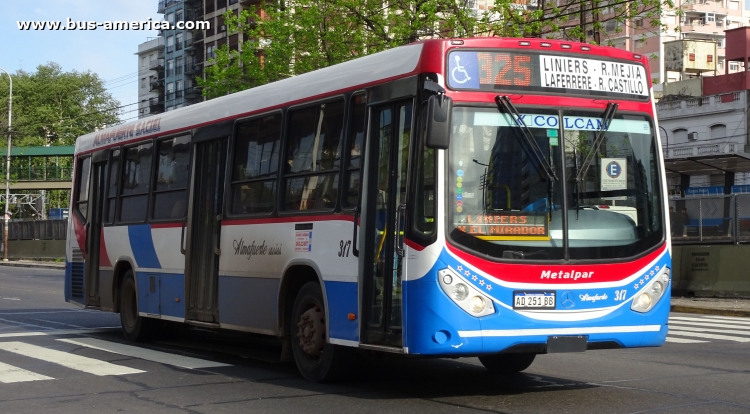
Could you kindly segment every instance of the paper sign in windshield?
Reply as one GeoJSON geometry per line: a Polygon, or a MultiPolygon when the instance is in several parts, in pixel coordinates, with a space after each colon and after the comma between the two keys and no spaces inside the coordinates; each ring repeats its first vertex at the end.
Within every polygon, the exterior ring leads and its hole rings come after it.
{"type": "Polygon", "coordinates": [[[627,190],[627,160],[624,158],[601,158],[601,191],[627,190]]]}

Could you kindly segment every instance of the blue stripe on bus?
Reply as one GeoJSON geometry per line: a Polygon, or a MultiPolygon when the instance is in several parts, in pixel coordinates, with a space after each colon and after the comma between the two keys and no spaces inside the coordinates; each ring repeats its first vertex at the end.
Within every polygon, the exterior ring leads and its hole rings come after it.
{"type": "Polygon", "coordinates": [[[350,313],[356,315],[358,311],[358,294],[357,283],[349,282],[344,282],[326,281],[325,286],[327,298],[329,315],[329,332],[331,338],[355,341],[359,340],[357,320],[352,321],[347,318],[350,313]]]}
{"type": "Polygon", "coordinates": [[[151,226],[147,224],[142,225],[134,225],[128,226],[128,234],[132,251],[138,267],[151,268],[157,269],[162,268],[155,250],[151,232],[151,226]]]}

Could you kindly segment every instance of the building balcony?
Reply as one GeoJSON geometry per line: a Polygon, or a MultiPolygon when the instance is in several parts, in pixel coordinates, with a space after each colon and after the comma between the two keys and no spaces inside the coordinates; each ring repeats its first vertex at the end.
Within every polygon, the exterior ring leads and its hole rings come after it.
{"type": "Polygon", "coordinates": [[[158,98],[150,98],[149,101],[149,112],[150,114],[154,114],[163,113],[164,111],[164,103],[162,98],[160,97],[156,97],[158,98]]]}
{"type": "Polygon", "coordinates": [[[158,80],[151,81],[150,84],[150,91],[159,91],[163,90],[164,86],[164,79],[156,79],[158,80]]]}
{"type": "Polygon", "coordinates": [[[157,13],[164,13],[164,12],[166,8],[183,2],[183,0],[160,0],[158,3],[157,13]]]}
{"type": "Polygon", "coordinates": [[[149,69],[152,70],[162,70],[164,67],[164,59],[162,58],[157,58],[149,61],[149,69]]]}
{"type": "Polygon", "coordinates": [[[691,21],[687,21],[682,25],[680,26],[680,30],[685,34],[689,36],[691,33],[711,35],[719,36],[723,37],[725,28],[722,22],[710,22],[706,23],[699,19],[696,19],[691,21]]]}
{"type": "Polygon", "coordinates": [[[202,89],[199,87],[191,87],[184,90],[184,94],[185,98],[189,100],[193,100],[202,98],[202,89]]]}
{"type": "Polygon", "coordinates": [[[187,75],[194,76],[198,76],[201,74],[202,70],[202,65],[198,64],[192,64],[190,65],[186,65],[185,68],[185,74],[187,75]]]}
{"type": "Polygon", "coordinates": [[[682,9],[686,12],[690,12],[715,13],[718,15],[726,15],[729,10],[723,6],[723,1],[707,0],[687,0],[682,3],[682,9]]]}

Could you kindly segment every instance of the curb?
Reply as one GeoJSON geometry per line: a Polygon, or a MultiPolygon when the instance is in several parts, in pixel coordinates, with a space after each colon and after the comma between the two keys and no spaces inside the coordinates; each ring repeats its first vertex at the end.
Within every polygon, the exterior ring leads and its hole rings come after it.
{"type": "Polygon", "coordinates": [[[711,308],[695,307],[680,305],[672,305],[670,309],[672,313],[673,312],[689,313],[724,316],[746,317],[750,317],[750,310],[723,309],[717,308],[711,308]]]}
{"type": "Polygon", "coordinates": [[[65,270],[65,264],[54,264],[27,262],[10,262],[12,261],[6,262],[0,261],[0,266],[16,267],[35,268],[52,269],[56,269],[65,270]]]}

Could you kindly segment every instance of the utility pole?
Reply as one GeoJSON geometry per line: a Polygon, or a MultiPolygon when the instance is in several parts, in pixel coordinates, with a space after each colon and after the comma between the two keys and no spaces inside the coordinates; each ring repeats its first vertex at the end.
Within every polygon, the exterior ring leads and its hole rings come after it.
{"type": "Polygon", "coordinates": [[[8,112],[7,144],[6,174],[5,205],[5,209],[3,232],[3,261],[8,261],[8,237],[9,215],[9,191],[10,175],[11,153],[11,139],[12,105],[12,76],[4,69],[0,68],[8,76],[10,84],[9,89],[8,112]]]}

